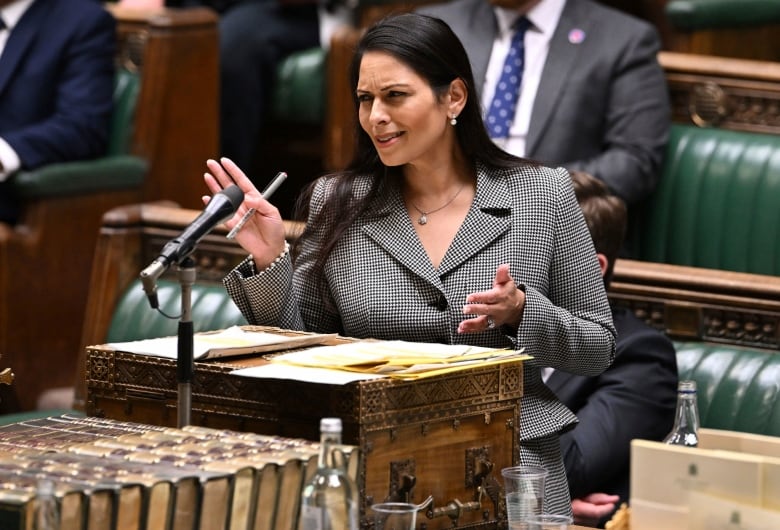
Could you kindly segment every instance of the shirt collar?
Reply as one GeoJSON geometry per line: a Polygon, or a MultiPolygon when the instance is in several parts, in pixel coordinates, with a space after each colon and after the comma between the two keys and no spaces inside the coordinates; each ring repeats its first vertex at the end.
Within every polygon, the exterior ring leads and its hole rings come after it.
{"type": "MultiPolygon", "coordinates": [[[[527,12],[525,15],[529,20],[536,31],[542,34],[549,39],[554,32],[560,18],[563,9],[567,0],[542,0],[527,12]]],[[[498,26],[499,34],[504,35],[511,31],[511,28],[515,22],[521,15],[517,10],[499,7],[495,7],[494,10],[498,26]]]]}
{"type": "Polygon", "coordinates": [[[0,9],[0,15],[5,23],[9,31],[13,29],[27,10],[35,0],[18,0],[0,9]]]}

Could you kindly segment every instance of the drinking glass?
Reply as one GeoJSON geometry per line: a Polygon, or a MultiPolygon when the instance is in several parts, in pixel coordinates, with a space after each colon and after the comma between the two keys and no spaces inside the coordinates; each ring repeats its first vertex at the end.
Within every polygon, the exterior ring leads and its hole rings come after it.
{"type": "Polygon", "coordinates": [[[515,466],[502,469],[501,473],[504,479],[507,519],[510,530],[524,530],[529,527],[525,522],[526,518],[532,515],[541,515],[543,506],[545,483],[548,473],[546,469],[536,466],[515,466]]]}
{"type": "Polygon", "coordinates": [[[528,526],[528,530],[568,530],[573,521],[572,517],[564,515],[544,514],[534,515],[526,517],[525,521],[528,526]]]}
{"type": "Polygon", "coordinates": [[[374,530],[414,530],[416,523],[416,518],[418,507],[416,504],[396,502],[389,502],[371,505],[371,509],[374,513],[374,530]]]}

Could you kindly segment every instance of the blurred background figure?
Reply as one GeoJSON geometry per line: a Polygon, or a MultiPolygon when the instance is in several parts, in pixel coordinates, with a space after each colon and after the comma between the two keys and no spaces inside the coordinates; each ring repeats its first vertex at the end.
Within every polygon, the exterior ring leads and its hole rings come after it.
{"type": "Polygon", "coordinates": [[[14,223],[18,215],[18,205],[8,180],[18,169],[33,169],[50,163],[95,158],[106,152],[113,100],[115,40],[116,22],[99,2],[91,0],[0,0],[0,222],[14,223]]]}
{"type": "Polygon", "coordinates": [[[590,0],[453,0],[448,3],[422,7],[418,11],[441,18],[451,26],[468,52],[486,118],[489,123],[496,93],[503,99],[514,85],[502,86],[501,74],[505,67],[515,69],[517,103],[501,104],[508,125],[490,133],[497,143],[513,154],[590,173],[604,182],[630,206],[647,196],[656,186],[667,140],[671,114],[665,78],[656,56],[661,46],[657,30],[646,22],[590,0]],[[510,62],[505,65],[505,59],[511,51],[510,62]]]}
{"type": "MultiPolygon", "coordinates": [[[[243,167],[256,167],[255,153],[263,141],[262,131],[271,114],[270,104],[278,66],[286,57],[295,52],[318,46],[327,47],[331,31],[349,19],[349,10],[334,1],[320,6],[317,0],[120,0],[120,4],[127,7],[208,7],[219,13],[220,79],[220,118],[221,156],[227,156],[243,167]]],[[[312,98],[324,97],[317,92],[312,98]]]]}
{"type": "MultiPolygon", "coordinates": [[[[578,417],[579,425],[561,436],[561,447],[577,523],[601,527],[610,519],[615,509],[629,500],[630,467],[630,441],[635,438],[661,441],[671,428],[674,420],[678,377],[675,348],[669,338],[661,332],[646,325],[625,308],[612,307],[612,314],[617,333],[615,362],[601,375],[590,377],[549,369],[543,372],[546,384],[578,417]]],[[[626,230],[626,209],[623,201],[609,191],[605,184],[584,172],[572,171],[574,190],[594,242],[605,285],[609,285],[626,230]]]]}

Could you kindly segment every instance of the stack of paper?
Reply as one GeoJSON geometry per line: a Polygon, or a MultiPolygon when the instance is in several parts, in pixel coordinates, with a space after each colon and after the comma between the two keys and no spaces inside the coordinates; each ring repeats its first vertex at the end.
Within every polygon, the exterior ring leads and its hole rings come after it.
{"type": "Polygon", "coordinates": [[[464,345],[452,345],[398,341],[359,341],[333,346],[324,346],[286,353],[275,356],[269,365],[237,370],[233,374],[261,378],[283,378],[334,383],[340,383],[386,376],[405,379],[417,379],[469,368],[522,360],[530,358],[520,350],[496,349],[464,345]]]}

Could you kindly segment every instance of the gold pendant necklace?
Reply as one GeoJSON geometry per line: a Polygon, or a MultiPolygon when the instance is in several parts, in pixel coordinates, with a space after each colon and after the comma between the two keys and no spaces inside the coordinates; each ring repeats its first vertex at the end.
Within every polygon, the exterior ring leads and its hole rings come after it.
{"type": "Polygon", "coordinates": [[[410,199],[409,201],[412,206],[420,215],[417,221],[419,225],[423,225],[427,224],[428,220],[428,216],[441,210],[445,208],[451,204],[458,196],[465,186],[464,183],[455,194],[443,205],[433,210],[428,211],[424,211],[415,204],[410,199]]]}

